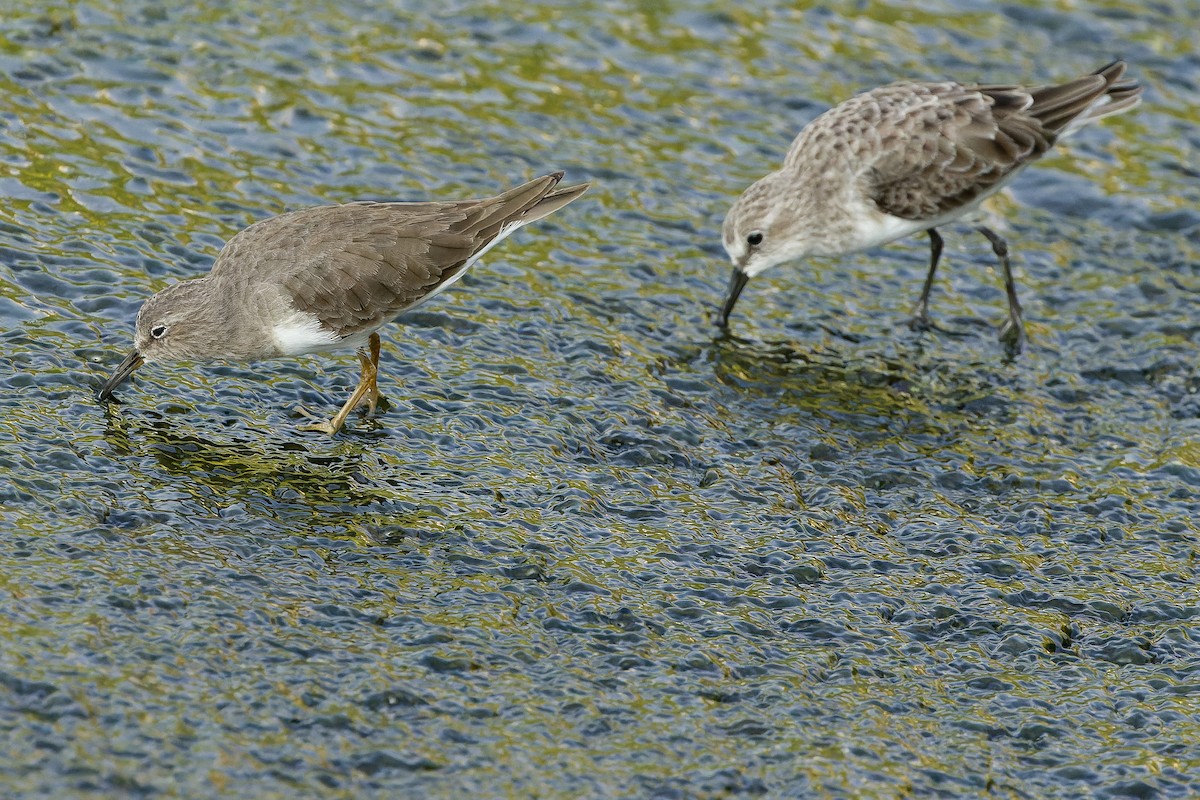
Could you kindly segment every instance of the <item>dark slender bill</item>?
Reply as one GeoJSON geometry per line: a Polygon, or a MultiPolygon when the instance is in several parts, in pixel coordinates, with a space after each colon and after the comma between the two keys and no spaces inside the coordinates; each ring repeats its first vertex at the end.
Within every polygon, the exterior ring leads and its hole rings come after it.
{"type": "Polygon", "coordinates": [[[132,373],[136,369],[143,364],[144,360],[136,349],[130,351],[111,376],[98,390],[97,399],[103,402],[112,398],[113,391],[121,385],[132,373]]]}
{"type": "Polygon", "coordinates": [[[369,416],[381,405],[378,384],[380,345],[379,329],[448,286],[498,242],[522,226],[549,215],[584,194],[589,184],[561,186],[562,172],[553,172],[486,198],[450,202],[354,203],[308,208],[263,220],[238,233],[222,248],[208,275],[172,284],[145,301],[136,315],[134,348],[96,392],[99,402],[111,400],[115,392],[142,363],[234,361],[244,363],[356,346],[361,373],[359,383],[334,417],[300,428],[336,435],[352,411],[364,405],[369,416]]]}
{"type": "MultiPolygon", "coordinates": [[[[853,96],[816,117],[794,140],[781,166],[745,189],[727,214],[720,235],[729,258],[746,274],[756,276],[780,264],[814,255],[829,257],[859,252],[923,230],[930,232],[930,264],[911,326],[919,330],[930,328],[929,298],[943,244],[934,227],[971,212],[1054,146],[1055,142],[1085,125],[1136,107],[1143,91],[1135,79],[1125,77],[1126,65],[1118,60],[1094,72],[1056,85],[975,84],[899,81],[853,96]]],[[[1004,272],[1009,314],[1001,335],[1011,350],[1019,350],[1024,338],[1022,316],[1004,242],[992,234],[993,249],[1004,272]]],[[[717,324],[725,327],[746,277],[735,273],[717,324]]]]}
{"type": "Polygon", "coordinates": [[[734,267],[732,273],[726,298],[718,319],[718,327],[727,328],[729,316],[733,309],[741,292],[749,279],[748,275],[737,267],[734,267]]]}

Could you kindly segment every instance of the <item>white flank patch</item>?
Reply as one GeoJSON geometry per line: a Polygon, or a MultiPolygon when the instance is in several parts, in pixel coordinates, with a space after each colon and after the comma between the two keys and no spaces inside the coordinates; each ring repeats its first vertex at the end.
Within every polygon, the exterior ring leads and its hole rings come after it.
{"type": "Polygon", "coordinates": [[[864,206],[853,212],[856,228],[854,241],[847,244],[846,249],[834,255],[868,249],[932,228],[940,227],[953,221],[968,225],[976,224],[974,216],[986,199],[1001,191],[1023,171],[1027,165],[1022,165],[998,181],[968,204],[954,208],[939,217],[922,220],[908,220],[868,209],[864,206]]]}
{"type": "Polygon", "coordinates": [[[353,344],[335,333],[323,327],[317,317],[297,310],[271,328],[276,346],[282,354],[290,356],[313,353],[353,344]]]}
{"type": "MultiPolygon", "coordinates": [[[[905,219],[877,212],[860,214],[855,217],[856,237],[851,252],[875,247],[932,227],[931,221],[905,219]]],[[[962,211],[956,211],[952,218],[961,215],[962,211]]]]}

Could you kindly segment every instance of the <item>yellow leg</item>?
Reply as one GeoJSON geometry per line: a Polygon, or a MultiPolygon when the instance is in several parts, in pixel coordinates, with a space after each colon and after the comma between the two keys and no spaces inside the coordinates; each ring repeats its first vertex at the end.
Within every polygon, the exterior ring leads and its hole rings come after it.
{"type": "MultiPolygon", "coordinates": [[[[377,385],[377,377],[381,346],[381,340],[377,333],[372,333],[369,339],[371,373],[370,378],[370,388],[366,397],[368,405],[368,415],[374,415],[380,398],[377,385]]],[[[363,363],[364,375],[367,364],[363,363]]],[[[362,357],[360,353],[360,362],[362,357]]]]}
{"type": "Polygon", "coordinates": [[[335,416],[328,421],[319,421],[310,425],[298,426],[300,431],[316,431],[334,435],[342,428],[350,412],[365,401],[373,413],[378,401],[377,376],[377,367],[379,351],[379,337],[373,333],[370,340],[371,356],[361,349],[357,353],[362,371],[358,385],[347,401],[335,416]]]}

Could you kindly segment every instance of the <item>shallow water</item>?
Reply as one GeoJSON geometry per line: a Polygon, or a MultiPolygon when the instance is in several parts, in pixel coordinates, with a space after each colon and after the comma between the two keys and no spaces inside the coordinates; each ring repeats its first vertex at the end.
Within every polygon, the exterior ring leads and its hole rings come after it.
{"type": "Polygon", "coordinates": [[[14,4],[0,24],[0,314],[3,323],[0,515],[0,722],[6,743],[5,796],[479,796],[1182,797],[1200,794],[1200,593],[1196,592],[1200,466],[1196,296],[1200,293],[1199,70],[1187,9],[1119,2],[776,5],[729,10],[722,3],[432,4],[415,9],[349,1],[169,11],[150,3],[14,4]],[[1032,342],[1026,355],[1006,361],[995,335],[1005,304],[986,239],[951,227],[932,312],[950,333],[915,335],[903,325],[923,277],[928,246],[920,237],[856,256],[780,268],[750,282],[724,340],[710,326],[728,274],[717,234],[725,209],[746,185],[775,166],[798,127],[849,93],[898,77],[1055,81],[1095,68],[1119,53],[1148,88],[1142,108],[1084,132],[1024,176],[991,209],[1011,242],[1032,342]],[[135,309],[151,291],[206,270],[223,241],[250,222],[291,208],[355,199],[482,195],[556,168],[596,185],[583,199],[503,244],[458,285],[388,331],[381,382],[392,410],[333,439],[295,432],[295,405],[333,411],[358,377],[352,355],[245,366],[143,368],[107,410],[91,394],[128,347],[135,309]]]}

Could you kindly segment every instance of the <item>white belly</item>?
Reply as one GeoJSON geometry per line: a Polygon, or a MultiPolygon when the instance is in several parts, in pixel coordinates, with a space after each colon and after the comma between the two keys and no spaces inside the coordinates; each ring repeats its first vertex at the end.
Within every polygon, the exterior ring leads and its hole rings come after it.
{"type": "Polygon", "coordinates": [[[324,327],[314,315],[296,310],[290,316],[275,324],[271,330],[274,341],[278,350],[282,355],[291,356],[308,354],[346,347],[360,346],[367,341],[370,331],[344,338],[324,327]]]}

